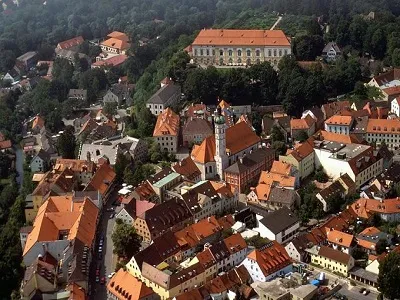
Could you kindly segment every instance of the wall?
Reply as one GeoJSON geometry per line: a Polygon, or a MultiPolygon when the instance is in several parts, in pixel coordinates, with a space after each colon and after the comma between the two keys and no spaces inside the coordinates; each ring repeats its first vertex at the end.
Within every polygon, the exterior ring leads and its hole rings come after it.
{"type": "Polygon", "coordinates": [[[69,241],[67,240],[56,240],[58,241],[40,242],[36,242],[27,253],[23,256],[23,261],[25,265],[31,265],[32,263],[38,256],[40,254],[44,255],[45,253],[44,248],[42,244],[45,244],[46,250],[48,252],[55,258],[59,257],[58,255],[62,253],[69,243],[69,241]]]}

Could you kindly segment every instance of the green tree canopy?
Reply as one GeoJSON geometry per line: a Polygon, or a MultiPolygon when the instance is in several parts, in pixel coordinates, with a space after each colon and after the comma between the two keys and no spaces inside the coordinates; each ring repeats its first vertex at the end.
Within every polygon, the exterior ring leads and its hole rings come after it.
{"type": "Polygon", "coordinates": [[[57,142],[57,146],[58,150],[62,157],[67,159],[71,159],[75,158],[75,154],[76,142],[74,134],[74,130],[72,126],[67,126],[64,131],[59,137],[57,142]]]}
{"type": "Polygon", "coordinates": [[[141,238],[136,232],[135,228],[131,225],[124,223],[121,219],[117,219],[116,225],[112,234],[112,239],[114,248],[113,252],[119,256],[119,257],[130,258],[140,250],[141,242],[141,238]]]}
{"type": "Polygon", "coordinates": [[[400,284],[399,286],[400,278],[400,253],[393,251],[386,256],[380,263],[379,268],[378,285],[379,289],[383,294],[386,297],[392,300],[396,299],[400,294],[400,284]]]}

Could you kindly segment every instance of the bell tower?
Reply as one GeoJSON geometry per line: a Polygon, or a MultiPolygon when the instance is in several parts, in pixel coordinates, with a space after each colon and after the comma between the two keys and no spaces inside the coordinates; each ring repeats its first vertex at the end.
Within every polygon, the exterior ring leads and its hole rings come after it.
{"type": "Polygon", "coordinates": [[[221,112],[221,108],[219,106],[215,112],[214,118],[215,134],[215,138],[216,150],[214,158],[216,162],[216,172],[219,176],[220,180],[224,180],[223,172],[228,166],[228,156],[226,153],[226,126],[225,119],[221,112]]]}

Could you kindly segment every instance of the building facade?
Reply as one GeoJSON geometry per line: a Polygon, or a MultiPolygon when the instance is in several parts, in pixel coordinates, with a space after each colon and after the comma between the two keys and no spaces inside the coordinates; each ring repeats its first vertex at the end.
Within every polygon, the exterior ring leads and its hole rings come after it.
{"type": "Polygon", "coordinates": [[[288,37],[280,30],[241,30],[219,29],[202,29],[192,44],[190,54],[193,58],[194,63],[219,66],[244,66],[269,61],[273,66],[277,66],[281,58],[292,53],[290,41],[288,37]]]}

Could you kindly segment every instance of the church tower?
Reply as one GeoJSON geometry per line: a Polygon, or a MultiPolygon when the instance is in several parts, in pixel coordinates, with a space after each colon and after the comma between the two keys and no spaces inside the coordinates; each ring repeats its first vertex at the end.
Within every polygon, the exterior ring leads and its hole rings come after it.
{"type": "Polygon", "coordinates": [[[220,180],[224,180],[223,172],[228,166],[228,156],[226,153],[226,126],[225,119],[221,112],[221,108],[219,106],[215,112],[214,120],[215,132],[215,138],[216,150],[214,158],[216,162],[216,174],[219,175],[220,180]]]}

